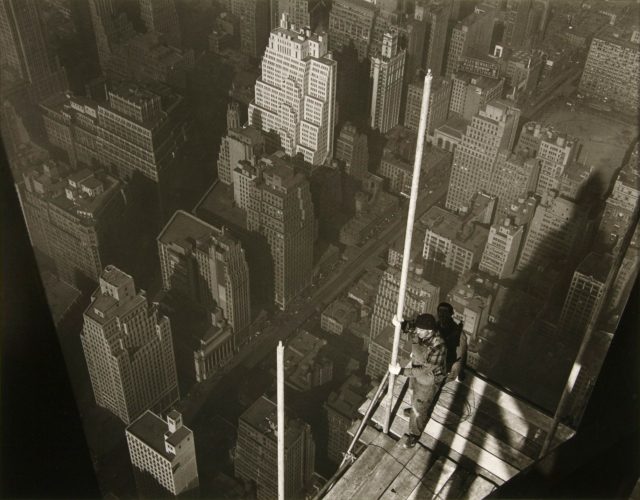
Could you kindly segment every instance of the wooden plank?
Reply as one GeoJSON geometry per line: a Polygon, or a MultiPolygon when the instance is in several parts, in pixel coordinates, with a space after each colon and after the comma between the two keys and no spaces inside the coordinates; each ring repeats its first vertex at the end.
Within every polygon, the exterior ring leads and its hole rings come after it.
{"type": "Polygon", "coordinates": [[[468,471],[459,467],[456,469],[442,489],[438,492],[435,498],[439,500],[458,499],[468,488],[472,481],[476,476],[468,471]]]}
{"type": "MultiPolygon", "coordinates": [[[[369,425],[366,425],[363,430],[358,440],[358,442],[368,445],[376,439],[380,431],[378,431],[369,425]]],[[[356,420],[352,425],[347,431],[347,432],[352,438],[357,431],[361,420],[356,420]]]]}
{"type": "Polygon", "coordinates": [[[381,456],[377,465],[370,473],[363,484],[356,490],[350,498],[363,499],[374,499],[380,497],[403,469],[403,465],[396,460],[392,455],[387,452],[381,456]]]}
{"type": "Polygon", "coordinates": [[[406,500],[420,481],[419,477],[415,475],[405,468],[400,473],[383,494],[380,498],[380,500],[406,500]]]}
{"type": "MultiPolygon", "coordinates": [[[[519,468],[523,468],[529,465],[532,460],[536,460],[544,437],[544,431],[533,425],[529,422],[499,406],[489,398],[484,398],[469,387],[458,382],[451,382],[444,387],[434,408],[433,417],[441,423],[457,432],[457,420],[465,419],[473,426],[482,430],[476,430],[468,425],[463,425],[470,437],[476,444],[480,444],[485,440],[483,434],[492,435],[487,440],[491,452],[505,458],[511,456],[511,461],[519,468]],[[539,443],[529,437],[535,436],[539,443]]],[[[411,405],[411,391],[407,390],[404,394],[400,409],[411,405]]],[[[394,386],[394,396],[399,396],[403,388],[403,380],[399,380],[394,386]]]]}
{"type": "Polygon", "coordinates": [[[439,490],[443,487],[456,468],[456,465],[451,461],[441,456],[428,471],[422,479],[416,486],[407,499],[412,500],[430,499],[434,497],[439,490]]]}
{"type": "Polygon", "coordinates": [[[435,462],[437,458],[431,451],[420,445],[413,448],[414,452],[413,456],[410,461],[406,464],[405,468],[412,474],[420,479],[424,476],[435,462]]]}
{"type": "MultiPolygon", "coordinates": [[[[476,472],[496,484],[501,484],[506,481],[473,460],[453,449],[445,443],[441,442],[424,431],[420,439],[420,443],[431,451],[438,455],[447,457],[468,469],[476,472]]],[[[406,434],[408,427],[408,421],[401,418],[394,418],[391,423],[390,430],[391,434],[399,438],[406,434]]],[[[385,412],[384,408],[378,408],[372,419],[375,422],[382,422],[385,417],[385,412]]]]}
{"type": "Polygon", "coordinates": [[[374,446],[369,446],[361,456],[350,466],[342,477],[327,494],[324,498],[328,500],[330,499],[341,500],[347,498],[353,498],[353,493],[364,483],[368,480],[370,474],[375,468],[385,451],[384,449],[374,446]]]}
{"type": "MultiPolygon", "coordinates": [[[[552,418],[523,401],[516,398],[510,395],[489,383],[469,373],[462,384],[470,388],[475,392],[490,399],[503,408],[546,431],[550,429],[552,422],[552,418]]],[[[557,435],[563,440],[569,439],[575,432],[566,426],[562,425],[558,427],[557,435]]]]}
{"type": "Polygon", "coordinates": [[[496,489],[496,485],[492,483],[484,478],[480,476],[476,476],[465,493],[461,494],[460,498],[466,500],[479,500],[484,498],[489,495],[492,491],[496,489]]]}
{"type": "MultiPolygon", "coordinates": [[[[456,451],[467,456],[478,463],[484,468],[489,470],[505,480],[514,475],[520,470],[532,463],[532,459],[486,432],[485,430],[468,422],[459,421],[455,424],[443,425],[445,419],[432,417],[427,424],[425,431],[437,439],[448,445],[457,446],[456,451]],[[499,471],[499,473],[494,472],[494,468],[499,471]]],[[[400,410],[393,420],[400,419],[408,422],[408,418],[400,410]]],[[[441,407],[438,413],[448,415],[446,408],[441,407]]]]}

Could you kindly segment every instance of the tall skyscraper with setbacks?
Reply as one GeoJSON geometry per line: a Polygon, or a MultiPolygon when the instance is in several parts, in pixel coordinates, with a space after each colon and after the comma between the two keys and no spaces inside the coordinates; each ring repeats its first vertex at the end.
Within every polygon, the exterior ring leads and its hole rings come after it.
{"type": "Polygon", "coordinates": [[[149,304],[145,291],[136,291],[133,278],[114,266],[107,265],[100,277],[99,287],[94,293],[90,304],[85,311],[83,330],[80,336],[96,404],[110,411],[128,425],[149,409],[159,414],[169,408],[179,400],[179,396],[170,322],[168,318],[159,313],[156,306],[149,304]]]}
{"type": "Polygon", "coordinates": [[[406,51],[398,46],[399,37],[397,31],[391,31],[384,34],[382,45],[381,54],[371,58],[371,94],[369,122],[372,129],[377,129],[384,134],[399,123],[405,60],[406,51]]]}
{"type": "Polygon", "coordinates": [[[519,118],[521,111],[508,102],[500,100],[494,100],[486,105],[478,114],[473,117],[462,138],[460,145],[455,149],[446,201],[446,209],[465,212],[469,210],[469,204],[474,194],[481,190],[490,192],[489,186],[494,166],[499,150],[503,149],[512,150],[519,118]]]}
{"type": "Polygon", "coordinates": [[[236,344],[241,344],[251,319],[249,273],[244,251],[239,241],[223,227],[217,228],[180,209],[171,218],[158,237],[158,243],[163,289],[179,295],[211,312],[220,311],[236,335],[236,344]]]}
{"type": "Polygon", "coordinates": [[[266,132],[274,132],[279,136],[281,148],[290,156],[302,154],[305,161],[314,165],[324,164],[332,157],[334,139],[337,65],[328,49],[328,38],[326,34],[315,34],[303,29],[294,31],[288,21],[287,15],[282,16],[280,27],[272,31],[262,62],[262,73],[256,82],[254,100],[249,106],[249,124],[266,132]]]}
{"type": "Polygon", "coordinates": [[[310,284],[312,278],[313,250],[316,231],[316,224],[309,182],[306,176],[295,169],[289,160],[285,159],[283,155],[277,153],[259,161],[257,174],[248,184],[250,192],[248,197],[247,214],[247,226],[250,231],[257,231],[265,237],[270,247],[274,272],[274,301],[279,308],[285,309],[298,293],[310,284]]]}

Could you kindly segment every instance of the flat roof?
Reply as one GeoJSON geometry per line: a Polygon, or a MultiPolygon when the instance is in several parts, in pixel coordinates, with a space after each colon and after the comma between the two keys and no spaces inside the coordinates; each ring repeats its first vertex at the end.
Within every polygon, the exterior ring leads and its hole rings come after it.
{"type": "MultiPolygon", "coordinates": [[[[165,435],[168,431],[168,426],[167,422],[148,409],[147,411],[126,428],[127,432],[136,437],[167,459],[172,460],[176,455],[167,452],[165,446],[165,435]]],[[[183,425],[167,438],[167,442],[172,445],[176,446],[193,433],[191,430],[183,425]]]]}

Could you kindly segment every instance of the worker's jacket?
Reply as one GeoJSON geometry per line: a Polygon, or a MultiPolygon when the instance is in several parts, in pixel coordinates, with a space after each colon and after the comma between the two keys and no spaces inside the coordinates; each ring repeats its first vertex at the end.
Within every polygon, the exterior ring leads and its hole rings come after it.
{"type": "Polygon", "coordinates": [[[410,331],[410,337],[412,342],[411,361],[410,367],[404,368],[401,373],[414,378],[416,383],[428,385],[426,384],[440,383],[446,376],[446,344],[440,335],[436,332],[424,340],[420,340],[415,331],[410,331]]]}

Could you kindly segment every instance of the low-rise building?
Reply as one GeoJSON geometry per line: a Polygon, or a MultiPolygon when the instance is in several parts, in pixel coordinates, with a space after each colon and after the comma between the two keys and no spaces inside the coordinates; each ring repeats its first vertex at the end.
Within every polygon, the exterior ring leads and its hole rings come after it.
{"type": "Polygon", "coordinates": [[[167,414],[166,421],[152,411],[147,411],[125,429],[130,458],[135,470],[140,495],[155,493],[152,488],[147,489],[144,478],[150,476],[165,490],[176,496],[180,495],[198,488],[199,484],[194,436],[192,431],[182,423],[182,415],[174,409],[167,414]]]}

